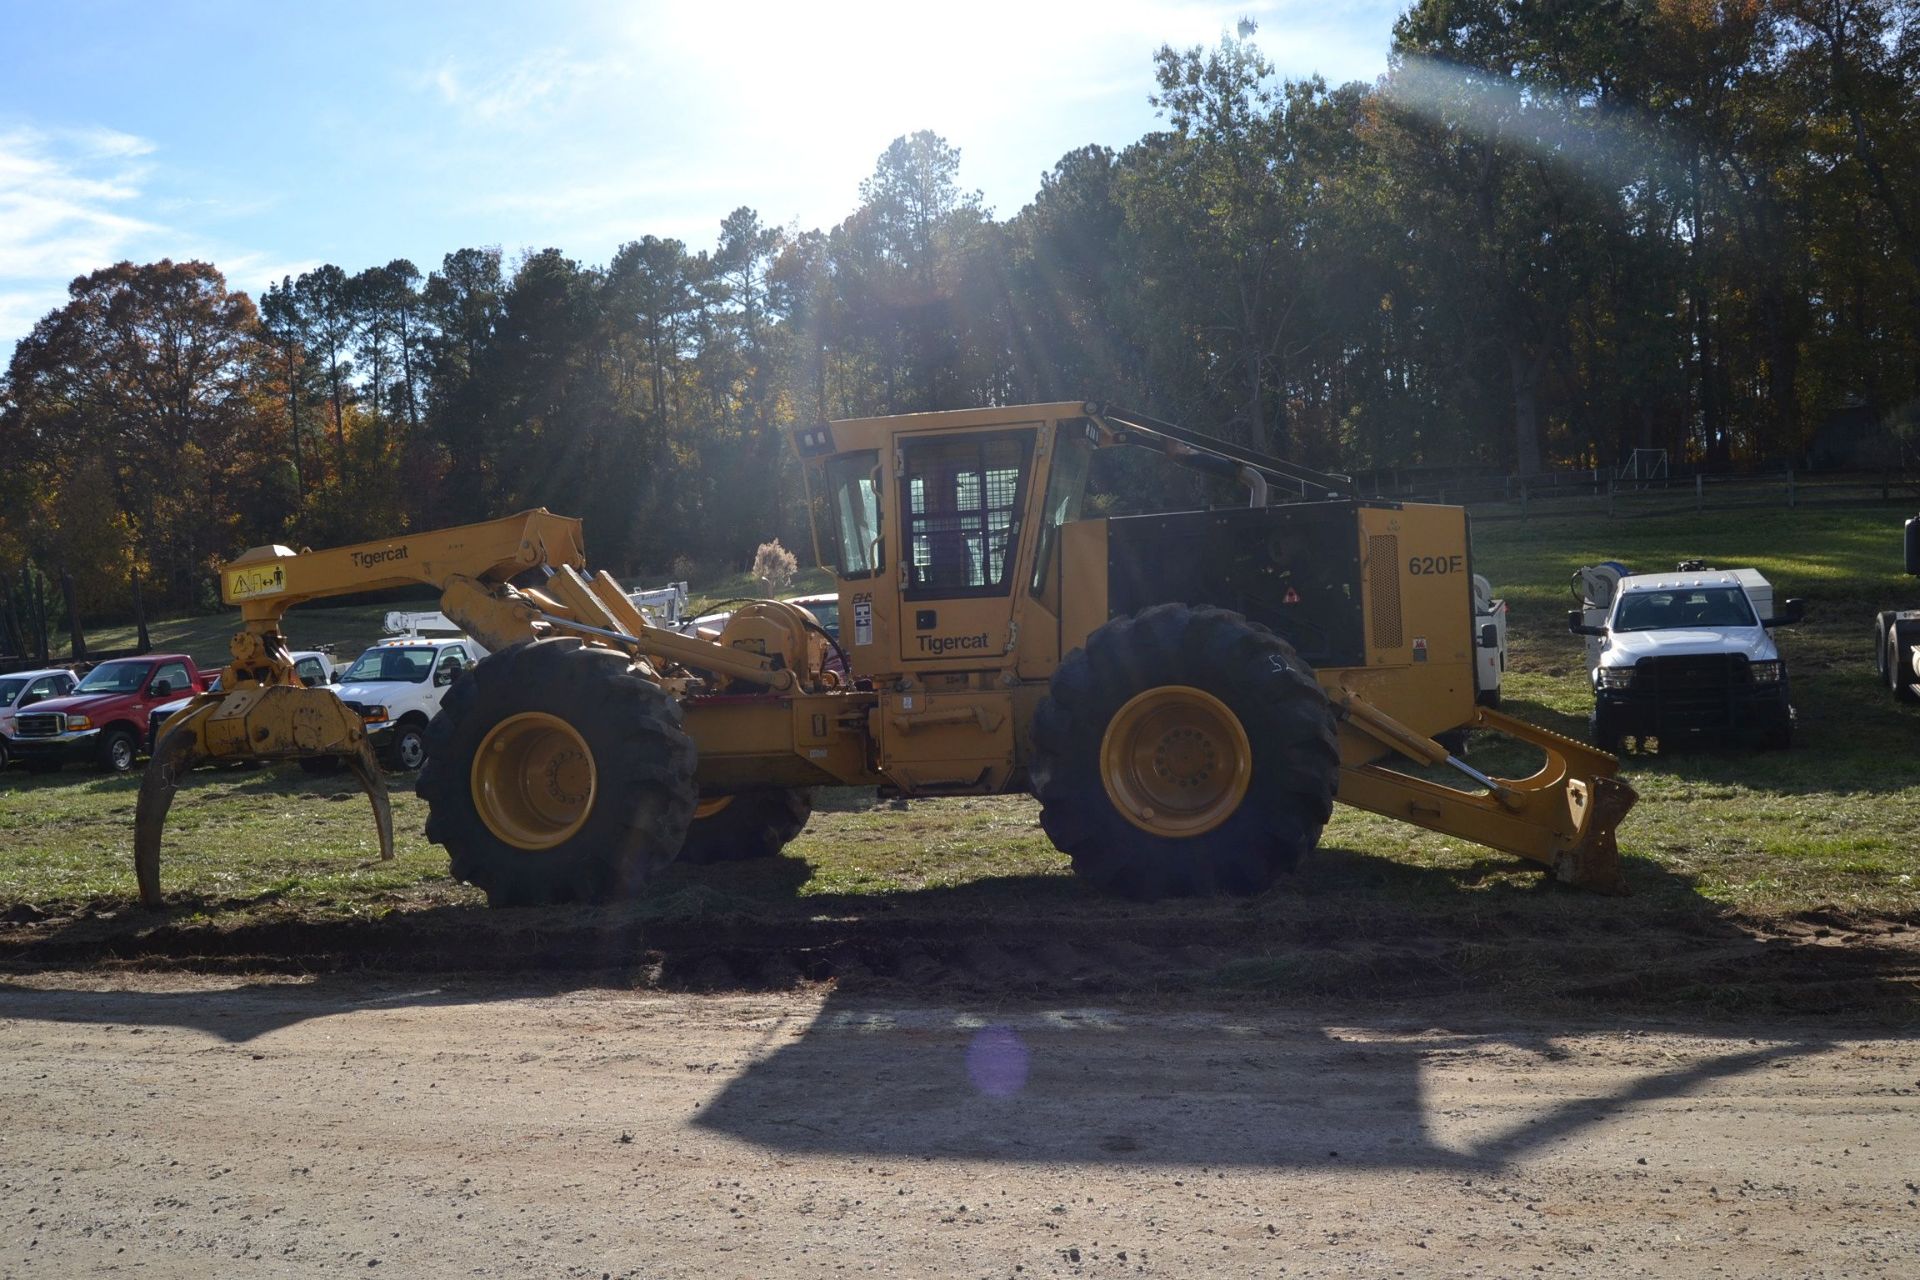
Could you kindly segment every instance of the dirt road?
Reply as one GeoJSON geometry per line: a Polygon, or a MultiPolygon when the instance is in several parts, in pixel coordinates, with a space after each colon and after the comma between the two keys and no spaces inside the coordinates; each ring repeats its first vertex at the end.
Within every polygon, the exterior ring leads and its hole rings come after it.
{"type": "Polygon", "coordinates": [[[539,990],[335,976],[311,980],[39,975],[0,984],[0,1274],[761,1277],[830,1275],[965,1276],[1571,1275],[1912,1276],[1920,1266],[1920,1050],[1913,1041],[1799,1025],[1517,1025],[1415,1012],[1373,1017],[1242,1003],[1198,1012],[1145,1005],[956,1007],[810,993],[700,996],[567,987],[539,990]]]}

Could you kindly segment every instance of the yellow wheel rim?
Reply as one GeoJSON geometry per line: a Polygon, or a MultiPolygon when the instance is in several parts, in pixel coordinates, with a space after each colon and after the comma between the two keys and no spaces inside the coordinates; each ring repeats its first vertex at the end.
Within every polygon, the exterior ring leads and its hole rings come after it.
{"type": "Polygon", "coordinates": [[[728,795],[699,800],[693,814],[693,820],[698,821],[713,817],[728,807],[735,797],[728,795]]]}
{"type": "Polygon", "coordinates": [[[525,712],[502,719],[484,738],[471,766],[471,790],[478,813],[492,834],[513,847],[530,851],[550,849],[566,841],[580,829],[592,809],[597,789],[597,772],[593,753],[582,736],[567,722],[544,712],[525,712]]]}
{"type": "Polygon", "coordinates": [[[1101,745],[1101,775],[1109,800],[1136,827],[1158,836],[1176,838],[1201,835],[1216,828],[1238,809],[1250,783],[1252,756],[1250,742],[1237,716],[1219,698],[1191,686],[1163,686],[1138,694],[1119,709],[1108,726],[1101,745]]]}

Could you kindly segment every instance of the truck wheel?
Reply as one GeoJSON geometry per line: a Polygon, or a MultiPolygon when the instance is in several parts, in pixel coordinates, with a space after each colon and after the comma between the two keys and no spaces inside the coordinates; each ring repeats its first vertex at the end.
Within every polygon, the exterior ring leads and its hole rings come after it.
{"type": "Polygon", "coordinates": [[[1876,615],[1874,634],[1874,643],[1877,672],[1882,679],[1887,678],[1889,665],[1888,656],[1889,651],[1888,638],[1894,615],[1891,611],[1883,611],[1876,615]]]}
{"type": "Polygon", "coordinates": [[[1032,720],[1031,787],[1042,805],[1041,824],[1056,847],[1071,856],[1075,872],[1105,890],[1136,898],[1260,892],[1316,845],[1331,812],[1340,768],[1332,708],[1310,671],[1287,642],[1233,612],[1168,603],[1102,626],[1062,662],[1032,720]]]}
{"type": "Polygon", "coordinates": [[[525,643],[489,656],[449,689],[427,732],[427,757],[415,789],[428,805],[426,838],[449,849],[452,875],[483,889],[494,907],[609,900],[632,894],[681,848],[695,805],[695,746],[683,729],[681,707],[657,685],[632,672],[626,656],[569,638],[525,643]]]}
{"type": "Polygon", "coordinates": [[[1916,689],[1916,677],[1913,670],[1913,649],[1920,644],[1920,622],[1895,619],[1888,626],[1884,657],[1884,672],[1896,701],[1907,703],[1920,702],[1920,689],[1916,689]]]}
{"type": "Polygon", "coordinates": [[[428,758],[428,750],[426,726],[413,722],[404,722],[395,727],[393,738],[384,753],[383,762],[389,769],[404,772],[412,772],[421,769],[428,758]]]}
{"type": "Polygon", "coordinates": [[[135,734],[125,729],[109,729],[101,737],[98,766],[102,771],[112,773],[126,773],[131,771],[137,758],[139,743],[135,734]]]}
{"type": "Polygon", "coordinates": [[[718,797],[699,803],[678,856],[679,863],[702,865],[775,856],[806,827],[812,808],[812,792],[804,789],[782,789],[718,797]]]}
{"type": "Polygon", "coordinates": [[[1589,726],[1591,742],[1601,750],[1614,755],[1621,755],[1624,745],[1624,736],[1614,722],[1613,717],[1604,714],[1597,704],[1590,714],[1589,726]]]}

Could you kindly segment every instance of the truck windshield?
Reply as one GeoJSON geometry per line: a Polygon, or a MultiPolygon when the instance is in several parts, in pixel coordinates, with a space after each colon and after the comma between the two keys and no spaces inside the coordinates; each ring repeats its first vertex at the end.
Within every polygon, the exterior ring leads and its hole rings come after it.
{"type": "Polygon", "coordinates": [[[135,691],[143,685],[150,665],[145,662],[109,662],[95,668],[84,677],[75,688],[75,693],[122,693],[135,691]]]}
{"type": "Polygon", "coordinates": [[[343,683],[401,682],[416,683],[423,682],[431,671],[436,651],[432,648],[386,647],[367,650],[354,662],[345,675],[343,683]]]}
{"type": "Polygon", "coordinates": [[[1704,587],[1657,591],[1631,592],[1621,599],[1612,627],[1617,632],[1683,628],[1751,627],[1757,625],[1752,609],[1743,590],[1737,587],[1704,587]]]}

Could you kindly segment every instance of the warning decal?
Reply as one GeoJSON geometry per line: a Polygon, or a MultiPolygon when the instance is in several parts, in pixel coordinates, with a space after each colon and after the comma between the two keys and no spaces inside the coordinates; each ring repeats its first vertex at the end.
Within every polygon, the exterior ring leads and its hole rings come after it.
{"type": "Polygon", "coordinates": [[[856,646],[872,645],[873,641],[873,607],[871,594],[862,593],[854,595],[853,602],[854,626],[854,642],[856,646]]]}
{"type": "Polygon", "coordinates": [[[230,603],[283,593],[285,589],[285,576],[283,566],[274,565],[233,569],[227,574],[226,595],[230,603]]]}

